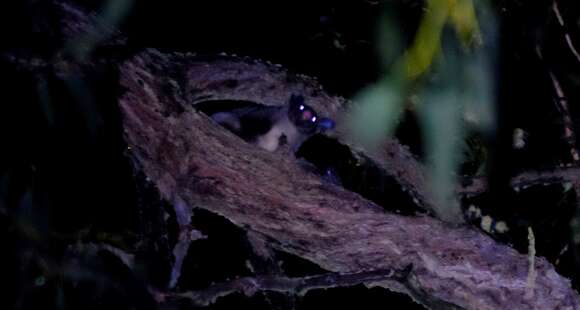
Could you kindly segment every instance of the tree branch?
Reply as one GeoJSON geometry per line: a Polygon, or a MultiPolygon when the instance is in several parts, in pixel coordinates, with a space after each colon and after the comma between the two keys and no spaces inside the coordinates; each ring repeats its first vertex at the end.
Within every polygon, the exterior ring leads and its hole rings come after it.
{"type": "MultiPolygon", "coordinates": [[[[126,91],[120,99],[126,141],[131,147],[133,156],[167,201],[181,200],[190,208],[202,208],[221,215],[240,227],[264,237],[272,247],[307,259],[334,273],[348,274],[385,269],[401,270],[412,264],[415,287],[426,293],[419,302],[436,307],[432,301],[439,300],[467,308],[489,309],[504,308],[539,308],[578,307],[580,299],[568,280],[557,274],[552,265],[542,258],[536,260],[537,275],[533,297],[525,299],[528,264],[527,257],[504,245],[498,244],[485,235],[467,227],[451,227],[429,217],[405,217],[391,214],[358,195],[323,181],[318,177],[301,169],[293,158],[255,148],[193,110],[189,98],[208,92],[201,85],[218,89],[232,88],[252,96],[272,99],[257,102],[281,102],[288,96],[287,89],[301,90],[310,95],[303,79],[293,78],[276,67],[244,62],[237,63],[237,69],[228,71],[213,62],[200,60],[186,55],[168,55],[149,50],[126,63],[121,67],[121,82],[126,91]],[[217,75],[234,81],[221,84],[211,84],[217,75]],[[283,82],[270,78],[277,73],[283,82]]],[[[320,90],[315,99],[321,106],[339,113],[339,99],[331,97],[320,90]]],[[[377,285],[417,297],[410,289],[402,284],[386,281],[377,285]]],[[[220,94],[227,100],[228,90],[220,94]]]]}
{"type": "MultiPolygon", "coordinates": [[[[569,167],[561,167],[550,170],[524,172],[512,178],[510,182],[510,186],[517,191],[518,190],[527,188],[536,185],[540,185],[557,184],[569,182],[580,182],[580,167],[576,166],[571,166],[569,167]]],[[[456,192],[458,195],[467,196],[473,196],[487,192],[487,177],[469,177],[463,179],[462,184],[457,187],[456,192]]]]}
{"type": "Polygon", "coordinates": [[[580,55],[574,45],[568,32],[567,33],[565,29],[566,27],[564,20],[560,12],[559,7],[557,1],[554,0],[552,4],[552,10],[557,18],[558,22],[565,32],[564,35],[566,42],[571,52],[578,62],[580,63],[580,55]]]}
{"type": "Polygon", "coordinates": [[[310,290],[328,288],[350,286],[367,283],[387,281],[396,281],[402,283],[408,282],[407,278],[411,269],[410,267],[399,271],[391,269],[387,269],[375,270],[357,273],[345,274],[332,273],[321,275],[299,278],[292,278],[277,276],[269,276],[245,277],[222,283],[216,284],[206,289],[198,291],[190,291],[175,293],[160,293],[166,298],[189,299],[195,306],[206,306],[215,302],[217,298],[228,295],[234,292],[242,293],[249,297],[258,292],[269,291],[273,291],[285,293],[295,293],[303,295],[310,290]]]}

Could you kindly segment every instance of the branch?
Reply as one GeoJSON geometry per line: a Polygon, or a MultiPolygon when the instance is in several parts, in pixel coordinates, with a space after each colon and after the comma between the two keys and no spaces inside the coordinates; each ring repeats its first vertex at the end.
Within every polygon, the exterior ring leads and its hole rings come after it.
{"type": "MultiPolygon", "coordinates": [[[[573,44],[570,36],[568,32],[565,32],[564,34],[566,42],[569,48],[573,55],[580,64],[580,55],[573,44]]],[[[557,1],[554,0],[552,6],[552,10],[557,18],[558,22],[562,28],[566,28],[564,21],[559,9],[557,1]]]]}
{"type": "MultiPolygon", "coordinates": [[[[509,185],[516,190],[523,189],[536,185],[558,184],[568,182],[580,182],[580,166],[572,166],[568,167],[556,168],[552,170],[536,171],[531,171],[522,173],[512,178],[509,185]]],[[[456,194],[464,196],[473,196],[487,192],[487,177],[473,177],[471,178],[464,178],[461,185],[457,187],[456,194]]]]}
{"type": "MultiPolygon", "coordinates": [[[[571,114],[569,109],[568,100],[559,82],[554,73],[550,70],[547,71],[550,77],[555,94],[555,102],[559,112],[560,111],[564,127],[563,131],[563,135],[570,148],[570,153],[572,160],[576,163],[580,160],[580,156],[577,150],[575,140],[576,135],[574,131],[574,126],[571,114]]],[[[535,49],[538,57],[540,61],[544,61],[542,52],[541,48],[538,44],[535,49]]],[[[554,7],[557,8],[556,4],[554,3],[554,7]]]]}
{"type": "MultiPolygon", "coordinates": [[[[318,177],[301,169],[294,158],[264,151],[251,146],[191,108],[191,98],[207,92],[202,85],[215,89],[224,89],[223,97],[235,91],[269,99],[257,102],[284,102],[290,88],[312,95],[308,80],[294,78],[277,67],[254,63],[230,61],[230,70],[224,70],[226,61],[215,63],[184,55],[168,55],[149,50],[121,66],[121,84],[127,90],[120,99],[125,137],[134,158],[165,199],[171,202],[181,200],[190,208],[203,208],[223,216],[246,230],[264,237],[275,249],[296,255],[316,263],[322,268],[338,274],[355,274],[370,270],[401,270],[412,264],[414,287],[425,293],[419,302],[435,307],[438,300],[466,308],[490,309],[503,308],[540,308],[577,307],[580,303],[580,297],[543,257],[535,261],[537,275],[532,298],[525,298],[528,263],[527,257],[504,245],[498,244],[485,235],[466,227],[451,227],[429,217],[405,217],[384,212],[382,208],[358,195],[323,181],[318,177]],[[228,78],[230,82],[214,84],[215,77],[228,78]]],[[[339,114],[339,100],[319,90],[315,99],[321,107],[339,114]]],[[[414,290],[394,281],[383,281],[377,285],[418,298],[414,290]]]]}
{"type": "Polygon", "coordinates": [[[315,289],[321,289],[337,287],[352,286],[360,284],[387,281],[396,281],[402,283],[406,283],[411,267],[401,270],[385,269],[362,272],[358,273],[344,274],[331,273],[322,275],[298,278],[292,278],[276,276],[268,276],[246,277],[237,279],[227,282],[216,284],[206,289],[198,291],[189,291],[177,293],[159,293],[166,298],[187,299],[197,306],[206,306],[212,304],[220,297],[228,295],[234,292],[242,293],[249,297],[258,292],[269,291],[273,291],[285,293],[295,293],[303,295],[310,290],[315,289]]]}
{"type": "Polygon", "coordinates": [[[428,189],[425,169],[412,153],[395,138],[388,139],[383,145],[373,150],[369,150],[352,138],[348,126],[349,113],[353,103],[341,97],[331,96],[324,91],[315,78],[288,72],[279,65],[247,58],[223,56],[211,57],[188,57],[182,60],[187,63],[187,68],[183,69],[187,79],[185,92],[186,101],[194,105],[200,102],[210,100],[244,100],[258,102],[267,105],[276,105],[283,104],[287,99],[289,93],[300,93],[308,104],[314,107],[320,114],[336,120],[336,127],[329,135],[340,143],[349,146],[355,157],[371,159],[387,175],[395,179],[406,192],[410,194],[417,206],[432,214],[436,214],[435,201],[428,189]]]}

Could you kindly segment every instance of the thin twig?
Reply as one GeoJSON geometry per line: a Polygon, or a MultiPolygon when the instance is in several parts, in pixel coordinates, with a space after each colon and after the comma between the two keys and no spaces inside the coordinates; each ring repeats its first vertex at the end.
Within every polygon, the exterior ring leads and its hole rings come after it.
{"type": "Polygon", "coordinates": [[[526,283],[526,292],[525,297],[529,299],[533,298],[534,294],[535,280],[536,282],[537,275],[535,267],[535,258],[536,254],[535,241],[535,237],[532,228],[528,226],[528,258],[529,262],[528,271],[528,275],[526,283]]]}
{"type": "Polygon", "coordinates": [[[330,288],[342,286],[350,286],[367,283],[390,280],[400,282],[404,282],[412,268],[407,267],[403,270],[385,269],[374,270],[365,272],[346,274],[329,273],[321,275],[298,278],[291,278],[279,276],[268,276],[246,277],[237,279],[227,282],[216,284],[206,289],[197,291],[189,291],[177,293],[167,293],[163,294],[165,298],[180,299],[189,299],[194,305],[201,306],[206,306],[215,302],[219,297],[226,296],[235,292],[243,293],[247,296],[251,296],[258,292],[265,291],[274,291],[288,293],[296,293],[301,295],[312,289],[330,288]]]}
{"type": "MultiPolygon", "coordinates": [[[[522,173],[512,178],[510,182],[511,187],[517,190],[526,188],[535,185],[546,185],[570,182],[580,182],[580,166],[572,166],[568,167],[556,168],[552,170],[538,171],[531,171],[522,173]]],[[[463,196],[472,196],[483,193],[487,190],[487,178],[485,177],[464,178],[461,186],[457,188],[456,193],[463,196]]]]}
{"type": "Polygon", "coordinates": [[[78,243],[70,246],[69,250],[78,255],[82,253],[86,255],[93,256],[97,256],[97,253],[104,250],[109,252],[118,258],[124,265],[130,269],[134,269],[135,265],[135,255],[129,252],[117,247],[104,243],[78,243]]]}
{"type": "MultiPolygon", "coordinates": [[[[575,58],[580,62],[580,55],[573,44],[570,36],[568,32],[565,32],[564,34],[567,44],[575,58]]],[[[558,6],[557,1],[554,1],[552,5],[552,9],[556,16],[559,24],[565,29],[565,24],[561,14],[558,6]]]]}

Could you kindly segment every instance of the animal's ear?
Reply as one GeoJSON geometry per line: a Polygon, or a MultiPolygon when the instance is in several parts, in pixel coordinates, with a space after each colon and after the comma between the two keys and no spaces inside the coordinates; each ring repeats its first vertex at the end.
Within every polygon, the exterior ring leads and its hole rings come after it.
{"type": "Polygon", "coordinates": [[[333,129],[335,126],[335,121],[329,118],[321,118],[318,122],[318,129],[322,132],[333,129]]]}
{"type": "Polygon", "coordinates": [[[304,104],[304,97],[300,95],[291,94],[289,102],[291,106],[294,106],[304,104]]]}

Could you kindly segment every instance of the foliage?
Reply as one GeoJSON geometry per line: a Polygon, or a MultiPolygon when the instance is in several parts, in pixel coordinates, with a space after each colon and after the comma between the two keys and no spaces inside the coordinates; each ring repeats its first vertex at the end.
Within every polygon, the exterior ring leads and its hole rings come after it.
{"type": "Polygon", "coordinates": [[[381,22],[382,27],[388,26],[393,28],[381,30],[378,40],[388,40],[395,48],[385,48],[386,42],[380,45],[381,56],[387,58],[396,56],[399,60],[386,59],[381,62],[394,64],[380,81],[360,92],[354,102],[361,102],[354,110],[351,121],[354,134],[370,148],[376,147],[393,132],[402,113],[406,109],[417,114],[422,129],[430,172],[432,191],[437,202],[438,216],[451,222],[463,222],[458,203],[454,199],[455,176],[462,160],[460,148],[471,131],[486,134],[494,131],[494,93],[493,76],[495,71],[496,21],[485,2],[480,2],[477,11],[472,0],[447,1],[443,0],[430,0],[420,23],[412,45],[401,55],[395,56],[394,50],[401,45],[393,22],[387,21],[381,22]],[[449,34],[449,28],[455,30],[456,36],[449,34]],[[480,27],[480,19],[484,26],[480,27]]]}

